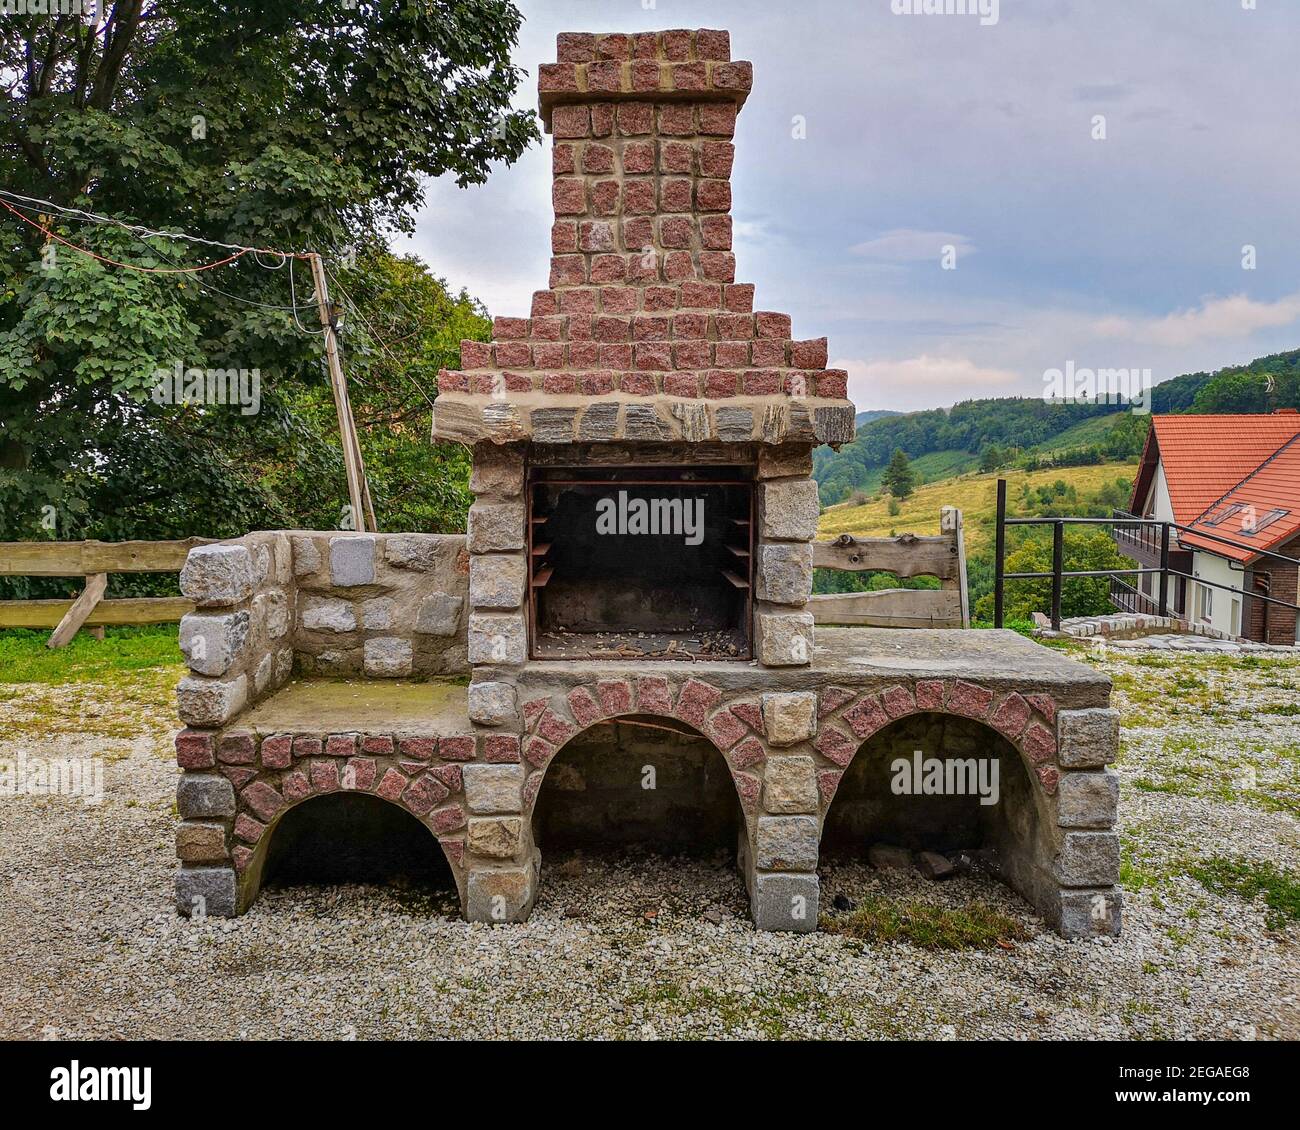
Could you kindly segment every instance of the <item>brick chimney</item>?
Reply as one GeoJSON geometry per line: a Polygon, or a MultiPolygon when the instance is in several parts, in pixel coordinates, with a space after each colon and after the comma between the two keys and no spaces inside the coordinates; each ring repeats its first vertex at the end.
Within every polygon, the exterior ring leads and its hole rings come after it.
{"type": "Polygon", "coordinates": [[[752,64],[731,60],[728,32],[703,29],[634,34],[560,34],[556,62],[539,68],[540,114],[554,140],[552,256],[548,289],[535,292],[530,317],[497,317],[492,343],[462,342],[462,370],[441,373],[433,436],[467,443],[688,442],[839,444],[853,438],[853,406],[846,400],[846,372],[826,369],[827,340],[793,340],[788,314],[754,310],[754,286],[735,281],[730,184],[736,116],[752,86],[752,64]]]}

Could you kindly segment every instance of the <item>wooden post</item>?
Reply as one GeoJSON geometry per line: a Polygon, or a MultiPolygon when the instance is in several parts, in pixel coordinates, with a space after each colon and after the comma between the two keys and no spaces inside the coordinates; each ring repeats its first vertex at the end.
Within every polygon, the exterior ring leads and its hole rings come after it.
{"type": "Polygon", "coordinates": [[[374,530],[377,526],[374,515],[348,393],[340,359],[336,333],[330,317],[328,292],[323,262],[317,253],[309,255],[321,324],[323,328],[326,358],[339,424],[350,503],[355,528],[359,531],[374,530]]]}
{"type": "MultiPolygon", "coordinates": [[[[957,575],[955,586],[959,594],[962,623],[963,628],[970,628],[970,616],[966,561],[965,555],[963,518],[961,510],[954,507],[946,506],[941,509],[941,530],[951,533],[957,566],[957,575]]],[[[953,582],[944,581],[944,588],[948,587],[953,582]]]]}
{"type": "Polygon", "coordinates": [[[106,587],[107,573],[88,574],[83,591],[68,609],[47,642],[47,648],[59,648],[65,646],[73,638],[103,597],[106,587]]]}

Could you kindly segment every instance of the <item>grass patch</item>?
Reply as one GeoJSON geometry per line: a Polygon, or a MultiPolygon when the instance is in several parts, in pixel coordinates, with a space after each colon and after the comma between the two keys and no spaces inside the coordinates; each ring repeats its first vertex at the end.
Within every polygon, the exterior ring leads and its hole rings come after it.
{"type": "Polygon", "coordinates": [[[1250,903],[1262,895],[1266,906],[1265,923],[1271,929],[1280,930],[1289,922],[1300,921],[1300,879],[1292,872],[1279,869],[1270,862],[1257,864],[1246,861],[1215,857],[1189,868],[1188,873],[1212,893],[1222,896],[1234,894],[1250,903]]]}
{"type": "Polygon", "coordinates": [[[977,901],[955,911],[923,903],[868,895],[852,912],[842,915],[824,915],[820,923],[821,929],[859,940],[875,942],[907,942],[920,948],[936,950],[955,950],[992,947],[1000,941],[1024,941],[1031,936],[1030,931],[1018,921],[977,901]]]}
{"type": "Polygon", "coordinates": [[[182,659],[178,646],[178,627],[174,625],[108,628],[102,641],[80,632],[64,649],[47,648],[48,632],[18,629],[0,631],[0,682],[63,685],[68,683],[105,681],[107,676],[159,667],[179,667],[182,659]]]}

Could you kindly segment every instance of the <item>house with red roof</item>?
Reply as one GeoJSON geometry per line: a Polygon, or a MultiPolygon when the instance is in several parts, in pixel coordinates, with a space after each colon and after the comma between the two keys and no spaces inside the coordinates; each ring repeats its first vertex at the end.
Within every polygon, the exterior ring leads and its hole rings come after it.
{"type": "MultiPolygon", "coordinates": [[[[1179,528],[1171,529],[1168,553],[1171,575],[1168,589],[1170,613],[1235,637],[1276,644],[1300,644],[1296,612],[1266,598],[1297,604],[1297,567],[1293,559],[1300,557],[1300,413],[1293,409],[1266,415],[1170,415],[1153,417],[1129,508],[1135,516],[1176,523],[1179,528]]],[[[1160,567],[1160,528],[1120,526],[1115,530],[1119,550],[1145,568],[1160,567]]],[[[1138,581],[1142,610],[1155,611],[1160,577],[1148,575],[1138,581]]]]}

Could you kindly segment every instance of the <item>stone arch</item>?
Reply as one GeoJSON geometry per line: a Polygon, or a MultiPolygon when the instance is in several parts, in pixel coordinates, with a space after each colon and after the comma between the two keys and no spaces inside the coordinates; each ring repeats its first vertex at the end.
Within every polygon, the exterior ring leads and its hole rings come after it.
{"type": "Polygon", "coordinates": [[[428,750],[411,745],[427,739],[403,741],[401,751],[391,738],[387,740],[388,755],[369,756],[363,746],[355,755],[325,753],[329,743],[310,739],[302,757],[295,756],[283,767],[267,767],[267,739],[263,739],[262,767],[222,767],[236,791],[236,809],[231,834],[231,860],[235,871],[240,913],[258,898],[270,842],[287,812],[323,796],[352,794],[372,796],[409,814],[431,833],[451,871],[462,906],[465,892],[463,783],[460,764],[418,760],[414,756],[430,757],[428,750]]]}

